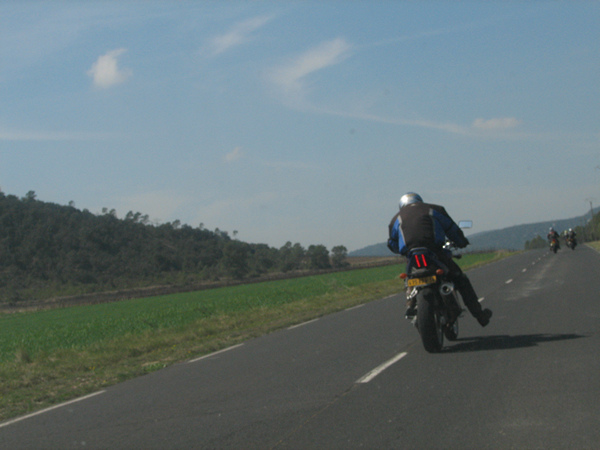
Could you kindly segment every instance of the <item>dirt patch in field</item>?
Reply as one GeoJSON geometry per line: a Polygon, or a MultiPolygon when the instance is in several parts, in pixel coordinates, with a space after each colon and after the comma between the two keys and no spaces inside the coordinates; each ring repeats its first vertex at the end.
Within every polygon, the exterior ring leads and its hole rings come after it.
{"type": "Polygon", "coordinates": [[[371,267],[402,263],[405,258],[398,256],[385,257],[348,257],[346,261],[354,268],[365,267],[371,267]]]}

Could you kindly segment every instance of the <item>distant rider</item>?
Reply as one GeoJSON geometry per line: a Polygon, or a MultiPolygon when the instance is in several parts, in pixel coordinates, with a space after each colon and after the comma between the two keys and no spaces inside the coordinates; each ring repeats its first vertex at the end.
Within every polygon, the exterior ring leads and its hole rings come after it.
{"type": "Polygon", "coordinates": [[[558,232],[553,229],[555,228],[551,227],[549,228],[549,232],[547,236],[547,241],[548,239],[549,244],[551,244],[553,239],[557,240],[556,241],[556,245],[557,249],[560,249],[560,245],[559,238],[560,236],[558,232]]]}
{"type": "Polygon", "coordinates": [[[576,235],[575,231],[571,228],[570,227],[568,231],[566,234],[566,240],[569,241],[569,239],[572,243],[572,247],[574,248],[575,247],[577,243],[576,239],[576,235]]]}
{"type": "MultiPolygon", "coordinates": [[[[482,326],[487,326],[492,315],[492,311],[488,309],[482,309],[477,296],[468,278],[453,260],[451,252],[443,248],[446,236],[461,249],[465,247],[470,243],[461,230],[442,206],[424,203],[420,195],[410,192],[400,198],[399,211],[392,219],[389,225],[389,235],[388,246],[392,252],[407,256],[413,248],[425,247],[434,252],[450,270],[450,276],[461,296],[465,305],[482,326]]],[[[410,303],[406,313],[408,317],[415,315],[414,303],[410,303]]]]}

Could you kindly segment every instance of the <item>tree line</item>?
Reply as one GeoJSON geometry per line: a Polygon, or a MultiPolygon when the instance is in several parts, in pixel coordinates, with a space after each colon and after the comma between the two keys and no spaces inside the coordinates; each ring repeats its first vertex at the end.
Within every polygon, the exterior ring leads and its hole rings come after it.
{"type": "Polygon", "coordinates": [[[319,270],[346,266],[347,249],[343,246],[334,246],[331,252],[323,245],[311,245],[307,248],[288,242],[279,249],[263,244],[250,244],[231,238],[228,233],[218,229],[211,231],[204,228],[202,224],[194,228],[178,221],[162,224],[151,224],[146,214],[129,211],[123,219],[118,218],[115,211],[104,208],[100,215],[75,208],[72,202],[66,206],[36,200],[35,192],[31,191],[21,198],[0,192],[0,302],[16,302],[26,299],[140,287],[161,284],[190,284],[226,279],[241,279],[257,277],[265,274],[305,270],[319,270]]]}

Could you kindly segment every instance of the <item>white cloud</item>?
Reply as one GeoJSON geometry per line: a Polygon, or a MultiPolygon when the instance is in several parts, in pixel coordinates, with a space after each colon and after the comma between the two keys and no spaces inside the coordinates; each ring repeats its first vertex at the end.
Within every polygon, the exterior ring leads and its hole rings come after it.
{"type": "Polygon", "coordinates": [[[365,120],[404,126],[409,126],[437,130],[453,134],[468,136],[478,136],[481,132],[504,131],[518,127],[521,123],[518,119],[514,118],[475,119],[471,127],[449,122],[439,122],[427,120],[412,120],[396,117],[387,117],[362,111],[342,110],[314,104],[308,101],[305,90],[306,80],[310,75],[318,71],[342,62],[350,56],[353,47],[343,38],[338,38],[333,40],[324,42],[302,54],[285,64],[274,68],[267,74],[267,78],[284,94],[286,100],[294,107],[324,114],[355,118],[365,120]]]}
{"type": "Polygon", "coordinates": [[[324,42],[299,56],[286,65],[273,69],[269,75],[269,79],[287,95],[296,96],[302,93],[306,77],[317,71],[342,62],[349,56],[351,47],[343,38],[338,38],[333,40],[324,42]]]}
{"type": "Polygon", "coordinates": [[[225,162],[230,163],[234,162],[242,158],[243,156],[243,152],[241,147],[236,147],[229,153],[225,155],[225,162]]]}
{"type": "Polygon", "coordinates": [[[250,35],[255,31],[263,26],[271,20],[273,16],[260,16],[243,21],[236,24],[227,32],[224,34],[216,36],[209,41],[208,48],[208,52],[214,56],[222,53],[232,48],[246,43],[251,37],[250,35]]]}
{"type": "Polygon", "coordinates": [[[495,118],[487,120],[480,118],[474,120],[472,127],[477,129],[484,130],[503,130],[518,127],[521,123],[517,118],[495,118]]]}
{"type": "Polygon", "coordinates": [[[318,110],[320,113],[353,118],[369,121],[389,124],[394,125],[415,127],[441,131],[457,135],[476,137],[496,137],[501,135],[504,138],[510,137],[524,139],[524,138],[537,139],[550,138],[549,136],[528,134],[512,132],[510,135],[504,132],[519,127],[522,122],[515,118],[498,118],[486,120],[482,119],[475,119],[470,127],[450,122],[440,122],[428,120],[412,120],[396,117],[389,117],[359,112],[334,110],[321,107],[319,108],[313,107],[313,110],[318,110]]]}
{"type": "Polygon", "coordinates": [[[124,82],[133,75],[131,69],[121,69],[118,65],[118,57],[125,53],[127,49],[121,48],[110,51],[99,57],[87,74],[93,78],[94,86],[105,89],[124,82]]]}

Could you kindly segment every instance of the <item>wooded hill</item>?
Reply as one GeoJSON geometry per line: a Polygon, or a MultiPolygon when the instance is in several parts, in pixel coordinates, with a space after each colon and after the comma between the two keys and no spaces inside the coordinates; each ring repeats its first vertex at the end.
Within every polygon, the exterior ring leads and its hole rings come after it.
{"type": "Polygon", "coordinates": [[[305,249],[300,244],[288,242],[280,250],[264,244],[249,244],[231,238],[228,233],[220,230],[210,231],[200,226],[195,228],[175,222],[158,225],[150,224],[147,215],[130,212],[121,220],[114,211],[105,209],[98,215],[85,210],[79,210],[72,205],[65,206],[36,200],[35,192],[31,191],[23,198],[0,193],[0,303],[18,303],[19,301],[110,290],[134,288],[155,285],[176,285],[195,284],[210,280],[251,278],[272,272],[322,269],[344,266],[347,250],[344,246],[333,247],[331,255],[324,245],[312,245],[305,249]]]}

